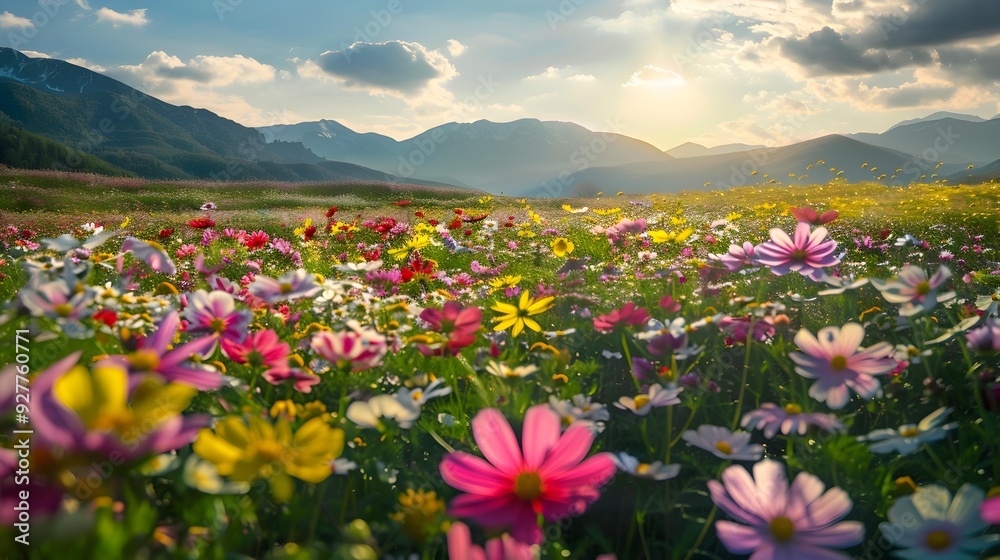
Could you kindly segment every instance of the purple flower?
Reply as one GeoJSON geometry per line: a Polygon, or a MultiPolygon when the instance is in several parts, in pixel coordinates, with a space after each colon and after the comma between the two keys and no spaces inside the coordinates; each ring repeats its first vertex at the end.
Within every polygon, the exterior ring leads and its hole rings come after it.
{"type": "Polygon", "coordinates": [[[311,298],[321,291],[322,287],[317,284],[313,275],[302,268],[289,272],[276,279],[261,275],[258,275],[248,288],[253,295],[268,303],[274,303],[280,301],[292,301],[302,298],[311,298]]]}
{"type": "Polygon", "coordinates": [[[172,350],[166,351],[172,342],[180,323],[178,314],[175,310],[163,319],[154,333],[143,341],[137,350],[131,354],[112,356],[106,360],[126,366],[133,374],[155,374],[168,380],[189,385],[201,390],[208,390],[220,387],[223,379],[216,371],[197,364],[186,364],[194,355],[202,356],[215,346],[217,339],[212,336],[203,337],[184,344],[172,350]]]}
{"type": "Polygon", "coordinates": [[[721,262],[731,272],[735,272],[745,267],[757,266],[756,251],[755,246],[749,242],[744,242],[742,246],[733,244],[729,248],[729,253],[720,255],[711,254],[710,258],[721,262]]]}
{"type": "Polygon", "coordinates": [[[829,548],[848,548],[860,543],[865,535],[863,523],[855,521],[841,521],[850,511],[853,504],[849,496],[839,488],[825,489],[824,483],[812,474],[800,472],[789,486],[784,467],[781,463],[766,459],[754,464],[752,477],[744,467],[736,465],[728,467],[722,474],[722,482],[710,480],[708,485],[713,502],[737,522],[722,520],[716,522],[717,536],[731,554],[751,554],[752,560],[848,559],[847,555],[834,552],[829,548]]]}
{"type": "Polygon", "coordinates": [[[804,436],[811,427],[828,432],[842,431],[846,428],[843,423],[833,415],[820,413],[803,413],[801,406],[794,404],[789,404],[782,408],[773,403],[764,403],[761,407],[745,414],[741,421],[741,427],[752,429],[763,429],[765,439],[773,439],[779,431],[783,434],[788,435],[794,433],[804,436]]]}
{"type": "MultiPolygon", "coordinates": [[[[217,290],[210,292],[200,290],[187,295],[188,305],[184,312],[183,317],[188,323],[187,333],[213,335],[236,342],[240,342],[245,338],[251,317],[249,312],[237,311],[233,296],[226,291],[217,290]]],[[[216,284],[224,286],[219,280],[216,284]]]]}
{"type": "Polygon", "coordinates": [[[980,354],[992,354],[1000,352],[1000,319],[993,317],[989,317],[984,321],[983,325],[969,332],[965,335],[969,349],[980,354]]]}

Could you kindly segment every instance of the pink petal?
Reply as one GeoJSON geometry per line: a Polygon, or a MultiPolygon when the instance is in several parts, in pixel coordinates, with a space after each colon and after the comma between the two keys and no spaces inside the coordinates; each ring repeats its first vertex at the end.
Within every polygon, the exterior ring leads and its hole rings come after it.
{"type": "Polygon", "coordinates": [[[793,340],[796,345],[805,353],[812,357],[819,358],[829,358],[826,348],[820,344],[816,337],[806,329],[803,328],[798,331],[793,340]]]}
{"type": "Polygon", "coordinates": [[[859,324],[851,322],[841,327],[839,336],[834,344],[834,348],[837,354],[848,357],[854,354],[860,346],[863,340],[865,333],[864,328],[859,324]]]}
{"type": "Polygon", "coordinates": [[[715,527],[717,536],[729,552],[735,554],[748,554],[758,548],[761,544],[762,540],[759,532],[755,528],[730,522],[724,520],[716,521],[715,527]]]}
{"type": "Polygon", "coordinates": [[[771,517],[781,514],[785,510],[788,488],[788,482],[783,464],[772,460],[765,459],[753,465],[753,475],[761,502],[771,514],[771,517]]]}
{"type": "Polygon", "coordinates": [[[859,544],[864,538],[864,525],[857,521],[845,521],[816,531],[802,532],[796,535],[796,540],[805,544],[821,547],[846,548],[859,544]]]}
{"type": "Polygon", "coordinates": [[[581,463],[576,467],[555,473],[544,479],[544,484],[552,484],[557,487],[577,487],[581,486],[596,487],[604,485],[614,474],[616,469],[612,456],[608,453],[599,453],[581,463]]]}
{"type": "Polygon", "coordinates": [[[547,455],[560,438],[561,430],[561,421],[559,415],[546,404],[530,407],[526,414],[522,434],[524,453],[524,464],[526,469],[533,470],[538,469],[545,460],[547,455]]]}
{"type": "Polygon", "coordinates": [[[831,488],[815,501],[808,507],[807,518],[814,527],[823,527],[838,521],[849,513],[853,505],[852,501],[845,491],[838,488],[831,488]]]}
{"type": "Polygon", "coordinates": [[[540,474],[546,474],[561,471],[577,465],[588,453],[593,443],[593,436],[587,426],[577,425],[569,428],[549,451],[544,463],[540,466],[540,474]]]}
{"type": "Polygon", "coordinates": [[[461,491],[490,496],[495,496],[510,492],[512,483],[510,478],[506,476],[492,465],[480,458],[464,452],[454,452],[446,455],[438,467],[442,477],[447,484],[461,491]]]}
{"type": "Polygon", "coordinates": [[[514,474],[521,470],[523,461],[518,443],[507,419],[496,409],[484,409],[472,420],[472,429],[474,438],[484,456],[501,471],[510,474],[514,474]]]}

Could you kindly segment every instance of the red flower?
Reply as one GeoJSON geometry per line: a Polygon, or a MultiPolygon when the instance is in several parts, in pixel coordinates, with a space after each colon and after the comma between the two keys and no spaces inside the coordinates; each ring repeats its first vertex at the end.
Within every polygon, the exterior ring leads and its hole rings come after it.
{"type": "Polygon", "coordinates": [[[304,241],[310,241],[313,237],[317,230],[316,226],[312,225],[306,227],[304,231],[304,241]]]}
{"type": "Polygon", "coordinates": [[[108,309],[104,309],[93,314],[92,317],[95,320],[103,323],[110,327],[112,327],[116,323],[118,319],[118,315],[113,311],[108,309]]]}
{"type": "Polygon", "coordinates": [[[336,206],[331,206],[326,212],[326,214],[325,214],[327,218],[332,218],[337,211],[338,211],[338,207],[336,206]]]}
{"type": "Polygon", "coordinates": [[[611,332],[617,327],[631,325],[643,325],[649,318],[648,311],[644,308],[638,307],[632,302],[627,302],[621,309],[613,311],[611,313],[594,318],[593,322],[595,330],[603,332],[611,332]]]}
{"type": "Polygon", "coordinates": [[[165,239],[171,236],[174,232],[174,228],[169,228],[161,229],[158,235],[160,239],[165,239]]]}
{"type": "Polygon", "coordinates": [[[214,220],[210,217],[206,215],[202,217],[192,219],[189,223],[190,226],[197,229],[204,229],[214,227],[216,224],[214,220]]]}
{"type": "Polygon", "coordinates": [[[471,229],[467,229],[463,232],[465,236],[471,236],[473,232],[471,229]]]}
{"type": "Polygon", "coordinates": [[[436,278],[439,274],[433,271],[435,262],[430,260],[425,260],[417,256],[411,261],[408,267],[403,268],[401,271],[402,278],[404,282],[409,282],[413,280],[422,280],[424,281],[436,278]]]}
{"type": "Polygon", "coordinates": [[[414,215],[419,218],[424,218],[425,216],[423,212],[421,211],[417,211],[414,215]]]}
{"type": "Polygon", "coordinates": [[[266,247],[270,239],[269,235],[265,231],[259,230],[255,232],[247,235],[243,242],[244,246],[251,251],[254,251],[266,247]]]}
{"type": "Polygon", "coordinates": [[[470,223],[478,222],[483,220],[489,216],[489,212],[488,212],[475,216],[471,216],[467,215],[463,216],[463,221],[470,223]]]}
{"type": "Polygon", "coordinates": [[[432,219],[428,221],[429,225],[434,226],[440,225],[439,224],[440,222],[434,219],[432,219]]]}
{"type": "Polygon", "coordinates": [[[401,207],[407,206],[411,204],[413,200],[407,199],[403,199],[405,200],[398,200],[391,203],[392,204],[401,207]]]}
{"type": "Polygon", "coordinates": [[[427,323],[433,331],[446,335],[447,343],[441,349],[433,349],[425,345],[419,345],[420,351],[426,355],[456,355],[460,349],[475,343],[476,333],[481,328],[482,311],[476,306],[463,307],[459,302],[450,301],[445,303],[442,309],[427,308],[420,314],[420,318],[427,323]]]}

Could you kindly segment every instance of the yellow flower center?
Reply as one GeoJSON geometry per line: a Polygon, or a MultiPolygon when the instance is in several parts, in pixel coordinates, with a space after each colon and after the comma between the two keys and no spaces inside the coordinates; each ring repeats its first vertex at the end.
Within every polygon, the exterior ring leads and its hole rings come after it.
{"type": "Polygon", "coordinates": [[[533,500],[539,497],[542,493],[542,482],[537,472],[522,472],[517,475],[514,480],[514,494],[519,498],[525,500],[533,500]]]}
{"type": "Polygon", "coordinates": [[[782,516],[777,516],[768,524],[772,534],[777,541],[782,542],[787,542],[791,540],[795,532],[795,528],[793,523],[789,518],[782,516]]]}
{"type": "Polygon", "coordinates": [[[913,346],[909,346],[908,348],[907,346],[907,355],[911,358],[919,356],[920,352],[920,350],[913,346]]]}
{"type": "Polygon", "coordinates": [[[800,261],[804,260],[807,256],[806,251],[800,249],[792,252],[790,256],[792,260],[800,261]]]}
{"type": "Polygon", "coordinates": [[[646,474],[649,470],[650,469],[650,465],[645,463],[640,463],[636,468],[636,474],[642,475],[646,474]]]}
{"type": "Polygon", "coordinates": [[[418,401],[422,399],[423,395],[422,391],[418,390],[415,390],[411,395],[412,399],[416,401],[418,401]]]}
{"type": "Polygon", "coordinates": [[[915,288],[918,295],[925,295],[927,294],[932,290],[928,281],[923,281],[918,283],[915,288]]]}
{"type": "Polygon", "coordinates": [[[802,409],[801,406],[793,403],[788,403],[784,408],[785,412],[791,415],[796,415],[802,413],[802,409]]]}
{"type": "Polygon", "coordinates": [[[53,309],[59,317],[67,317],[71,315],[73,311],[73,306],[67,303],[55,305],[53,309]]]}
{"type": "Polygon", "coordinates": [[[285,282],[281,283],[279,287],[282,294],[287,294],[291,292],[292,292],[293,288],[291,284],[292,283],[285,282]]]}
{"type": "Polygon", "coordinates": [[[914,437],[920,434],[919,430],[915,427],[904,427],[899,430],[900,435],[904,437],[914,437]]]}
{"type": "Polygon", "coordinates": [[[209,327],[213,332],[220,333],[226,330],[226,323],[223,319],[219,318],[213,318],[209,323],[209,327]]]}
{"type": "Polygon", "coordinates": [[[562,423],[564,426],[568,426],[572,424],[574,420],[574,418],[570,416],[563,416],[562,419],[562,423]]]}
{"type": "Polygon", "coordinates": [[[281,444],[276,441],[262,441],[257,443],[256,448],[257,455],[267,461],[276,461],[280,459],[283,449],[281,444]]]}
{"type": "Polygon", "coordinates": [[[937,551],[942,551],[947,549],[951,546],[952,540],[948,533],[942,530],[931,531],[927,536],[926,541],[927,548],[937,551]]]}
{"type": "Polygon", "coordinates": [[[635,409],[639,409],[645,406],[650,402],[650,398],[646,395],[639,395],[634,398],[635,409]]]}
{"type": "Polygon", "coordinates": [[[158,366],[160,362],[160,358],[156,352],[152,350],[139,350],[127,357],[127,360],[134,369],[140,371],[154,371],[158,366]]]}
{"type": "Polygon", "coordinates": [[[728,455],[732,453],[732,449],[731,445],[727,442],[724,441],[720,441],[715,444],[715,448],[723,454],[728,455]]]}
{"type": "Polygon", "coordinates": [[[831,367],[835,370],[844,370],[847,366],[847,360],[844,356],[840,355],[835,355],[831,360],[831,367]]]}
{"type": "Polygon", "coordinates": [[[131,410],[121,409],[122,410],[107,411],[94,418],[89,424],[89,429],[97,431],[114,431],[120,433],[127,431],[133,424],[134,416],[131,410]]]}

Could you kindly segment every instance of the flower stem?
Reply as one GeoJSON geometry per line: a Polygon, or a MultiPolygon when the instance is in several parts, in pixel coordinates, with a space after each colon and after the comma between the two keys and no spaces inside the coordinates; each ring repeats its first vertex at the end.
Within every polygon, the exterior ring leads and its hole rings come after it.
{"type": "Polygon", "coordinates": [[[684,558],[684,560],[690,560],[704,539],[717,511],[718,507],[714,504],[696,540],[691,547],[688,553],[684,558]]]}
{"type": "Polygon", "coordinates": [[[743,402],[747,383],[747,379],[750,362],[752,336],[754,323],[752,315],[748,327],[748,333],[745,342],[745,352],[743,368],[741,376],[740,387],[731,430],[737,430],[742,412],[743,402]]]}

